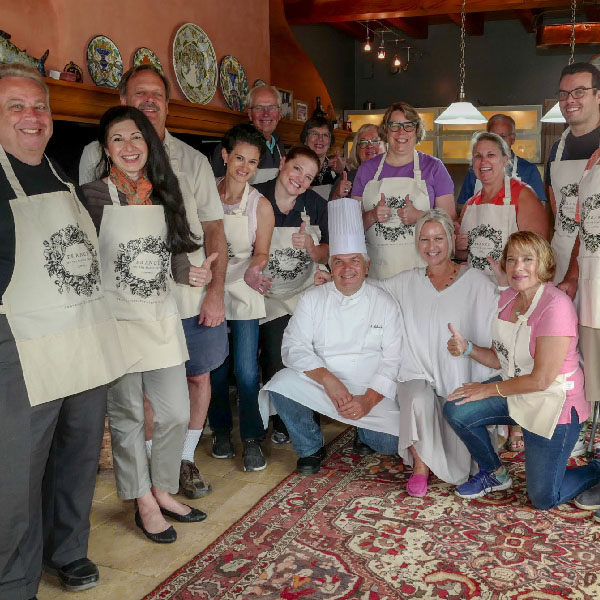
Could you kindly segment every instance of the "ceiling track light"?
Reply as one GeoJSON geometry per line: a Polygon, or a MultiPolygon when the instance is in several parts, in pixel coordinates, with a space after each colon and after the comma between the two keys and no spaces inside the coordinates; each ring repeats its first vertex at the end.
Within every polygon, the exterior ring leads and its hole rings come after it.
{"type": "Polygon", "coordinates": [[[370,43],[370,31],[368,25],[368,20],[366,26],[365,24],[366,30],[366,40],[363,46],[363,51],[366,52],[370,52],[372,48],[371,44],[370,43]]]}
{"type": "Polygon", "coordinates": [[[386,56],[386,52],[384,44],[383,32],[381,38],[381,43],[378,50],[377,54],[377,58],[381,60],[384,60],[386,56]]]}

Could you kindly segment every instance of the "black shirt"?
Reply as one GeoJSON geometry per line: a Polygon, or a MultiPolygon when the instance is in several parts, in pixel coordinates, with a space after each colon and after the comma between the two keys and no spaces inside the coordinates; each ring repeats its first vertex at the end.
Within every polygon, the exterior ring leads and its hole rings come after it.
{"type": "MultiPolygon", "coordinates": [[[[9,183],[4,170],[0,167],[0,297],[4,294],[12,277],[15,258],[15,235],[14,220],[9,201],[17,197],[9,183]]],[[[40,164],[33,166],[22,162],[10,154],[7,154],[10,163],[25,193],[30,196],[59,191],[69,190],[67,186],[55,177],[45,156],[40,164]]],[[[52,164],[61,178],[69,182],[71,181],[53,159],[52,164]]],[[[83,197],[77,185],[76,190],[80,201],[83,197]]]]}
{"type": "Polygon", "coordinates": [[[272,180],[253,186],[270,201],[275,215],[275,227],[300,227],[302,221],[301,214],[304,210],[309,217],[311,225],[316,225],[320,228],[321,234],[321,238],[320,242],[328,244],[329,240],[328,233],[328,222],[327,201],[314,191],[309,189],[297,197],[295,204],[288,214],[282,213],[276,204],[275,195],[275,186],[277,179],[272,180]]]}
{"type": "MultiPolygon", "coordinates": [[[[576,137],[570,132],[566,137],[561,160],[587,160],[600,146],[600,127],[597,128],[586,134],[576,137]]],[[[559,137],[554,143],[551,149],[545,170],[544,181],[546,185],[551,185],[550,165],[555,160],[560,139],[559,137]]]]}

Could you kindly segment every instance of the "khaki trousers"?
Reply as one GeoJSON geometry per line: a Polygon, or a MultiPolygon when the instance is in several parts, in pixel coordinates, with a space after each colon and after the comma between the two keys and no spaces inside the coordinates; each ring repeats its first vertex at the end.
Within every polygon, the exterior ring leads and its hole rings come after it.
{"type": "Polygon", "coordinates": [[[125,375],[109,387],[108,400],[108,412],[118,496],[124,499],[141,498],[153,487],[175,494],[179,487],[179,475],[182,451],[189,420],[190,403],[184,364],[173,367],[125,375]],[[149,465],[146,457],[144,427],[145,420],[143,404],[144,393],[150,403],[154,413],[154,427],[151,460],[149,465]]]}
{"type": "Polygon", "coordinates": [[[586,327],[579,325],[579,347],[584,360],[585,392],[587,402],[596,402],[600,401],[600,329],[586,327]]]}

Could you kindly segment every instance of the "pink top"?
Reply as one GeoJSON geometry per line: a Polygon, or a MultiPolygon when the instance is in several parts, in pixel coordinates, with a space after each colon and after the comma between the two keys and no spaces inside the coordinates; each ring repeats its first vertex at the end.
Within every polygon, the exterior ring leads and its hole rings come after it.
{"type": "MultiPolygon", "coordinates": [[[[243,214],[248,217],[248,226],[249,242],[253,248],[256,239],[257,219],[257,213],[258,199],[263,196],[258,190],[251,186],[250,188],[245,210],[243,214]]],[[[240,203],[233,204],[226,204],[222,202],[224,214],[232,214],[235,210],[239,209],[240,203]]],[[[221,182],[223,178],[217,178],[216,181],[217,186],[221,182]]]]}
{"type": "MultiPolygon", "coordinates": [[[[576,311],[572,302],[568,296],[554,286],[552,282],[548,282],[536,307],[528,319],[528,324],[531,328],[530,349],[531,356],[535,357],[536,337],[544,336],[571,337],[566,357],[560,371],[561,374],[577,370],[569,380],[574,382],[574,388],[567,391],[567,396],[557,424],[567,424],[571,422],[571,408],[574,407],[577,412],[580,424],[590,416],[590,404],[585,400],[584,389],[584,379],[583,372],[579,364],[580,357],[578,347],[578,319],[576,311]]],[[[513,300],[499,313],[499,318],[508,321],[517,293],[510,288],[502,292],[499,302],[499,307],[503,306],[512,296],[513,300]]]]}

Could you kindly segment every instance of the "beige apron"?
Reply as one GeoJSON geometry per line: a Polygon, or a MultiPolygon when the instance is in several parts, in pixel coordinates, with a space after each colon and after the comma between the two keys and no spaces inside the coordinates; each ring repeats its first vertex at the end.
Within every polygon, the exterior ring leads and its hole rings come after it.
{"type": "Polygon", "coordinates": [[[250,177],[249,183],[254,184],[252,185],[263,183],[271,180],[277,177],[279,173],[279,169],[275,167],[271,168],[259,168],[251,178],[250,177]]]}
{"type": "Polygon", "coordinates": [[[491,257],[496,261],[500,260],[504,247],[509,236],[518,230],[516,218],[516,211],[515,206],[511,204],[510,185],[510,179],[505,175],[504,182],[504,192],[503,205],[487,204],[471,204],[466,207],[461,223],[461,233],[468,234],[468,263],[470,267],[478,269],[484,272],[494,281],[495,277],[486,258],[491,257]]]}
{"type": "Polygon", "coordinates": [[[140,360],[130,368],[128,372],[142,372],[175,366],[186,362],[188,355],[181,320],[177,308],[171,271],[171,255],[165,244],[167,229],[163,207],[158,205],[141,205],[121,206],[115,184],[109,179],[108,184],[112,205],[104,206],[99,238],[100,253],[102,260],[102,275],[108,300],[118,325],[126,354],[130,356],[139,356],[140,360]]]}
{"type": "Polygon", "coordinates": [[[382,154],[378,168],[372,180],[367,183],[363,192],[363,203],[365,212],[374,208],[380,201],[382,192],[385,196],[385,202],[391,209],[390,219],[384,223],[375,223],[365,231],[367,251],[371,261],[368,276],[378,279],[385,279],[393,276],[402,271],[426,265],[416,251],[414,236],[415,226],[402,224],[396,210],[405,206],[405,196],[409,195],[411,201],[416,209],[425,211],[430,209],[430,202],[426,182],[422,180],[418,154],[415,149],[414,154],[414,178],[406,177],[388,177],[378,180],[384,165],[387,153],[382,154]]]}
{"type": "MultiPolygon", "coordinates": [[[[518,159],[516,155],[513,155],[513,158],[510,164],[510,168],[506,170],[511,172],[510,173],[509,177],[516,180],[521,181],[521,179],[517,173],[517,165],[518,159]]],[[[483,187],[481,181],[477,178],[474,187],[473,196],[477,194],[483,187]]]]}
{"type": "Polygon", "coordinates": [[[239,207],[230,214],[225,214],[223,218],[224,227],[229,253],[224,293],[226,320],[245,320],[256,319],[265,317],[265,303],[262,295],[245,283],[244,275],[252,260],[253,248],[249,239],[248,224],[249,218],[244,213],[246,208],[249,192],[249,184],[246,184],[239,207]]]}
{"type": "MultiPolygon", "coordinates": [[[[201,267],[206,258],[205,250],[203,245],[204,235],[203,229],[198,215],[196,202],[193,191],[189,186],[186,174],[180,171],[178,163],[169,144],[167,148],[172,169],[177,177],[184,201],[186,216],[189,223],[191,232],[199,238],[195,241],[201,246],[195,251],[186,255],[193,266],[201,267]]],[[[201,307],[206,291],[206,286],[197,287],[181,283],[176,283],[175,296],[181,320],[199,315],[201,307]]]]}
{"type": "Polygon", "coordinates": [[[561,161],[566,138],[571,128],[567,128],[561,136],[555,159],[550,166],[551,182],[556,205],[555,228],[551,244],[555,252],[557,265],[554,280],[555,285],[562,282],[567,271],[575,239],[579,232],[579,226],[575,219],[575,214],[578,197],[578,187],[588,159],[561,161]]]}
{"type": "MultiPolygon", "coordinates": [[[[73,185],[63,181],[69,190],[27,196],[16,176],[5,152],[0,145],[0,164],[17,198],[10,200],[15,230],[15,260],[12,278],[2,297],[0,312],[5,313],[15,340],[31,406],[68,396],[109,383],[122,375],[131,362],[130,357],[125,358],[119,340],[116,322],[110,311],[103,288],[96,232],[89,214],[79,202],[73,185]]],[[[53,174],[61,181],[58,175],[49,161],[53,174]]]]}
{"type": "MultiPolygon", "coordinates": [[[[265,305],[266,317],[261,320],[261,324],[292,313],[302,292],[313,286],[316,269],[316,265],[305,250],[293,248],[292,235],[298,232],[298,228],[292,227],[275,227],[273,233],[270,249],[269,261],[263,273],[273,278],[272,286],[269,292],[265,297],[265,305]]],[[[319,227],[311,225],[309,217],[304,210],[301,214],[302,221],[306,224],[305,232],[310,234],[316,246],[320,243],[321,233],[319,227]]]]}
{"type": "MultiPolygon", "coordinates": [[[[552,437],[566,398],[566,391],[574,387],[573,381],[567,381],[576,371],[566,374],[560,374],[545,391],[507,396],[507,401],[509,414],[517,423],[529,431],[548,439],[552,437]]],[[[530,374],[533,370],[534,360],[530,353],[531,326],[528,325],[528,319],[536,307],[544,291],[545,284],[541,284],[535,294],[528,311],[523,315],[519,315],[515,323],[496,318],[493,324],[493,345],[501,365],[501,375],[503,380],[530,374]]],[[[512,297],[499,311],[499,315],[513,299],[512,297]]]]}
{"type": "Polygon", "coordinates": [[[579,185],[579,195],[581,220],[579,233],[580,237],[579,261],[579,324],[586,327],[600,329],[600,166],[597,162],[590,169],[585,171],[579,185]]]}

